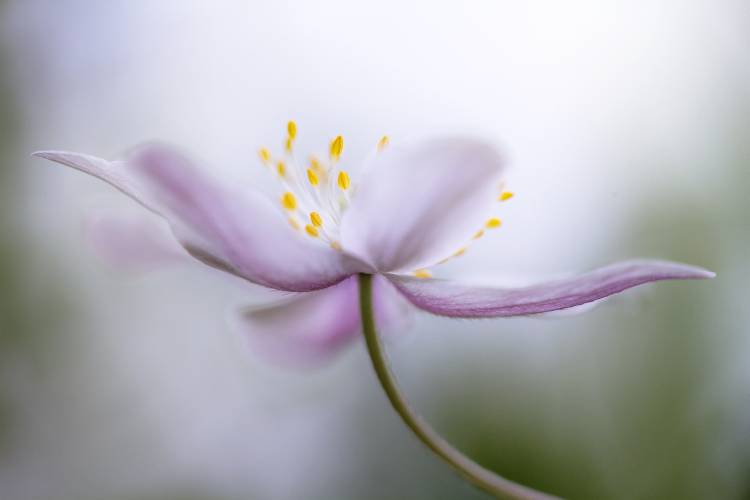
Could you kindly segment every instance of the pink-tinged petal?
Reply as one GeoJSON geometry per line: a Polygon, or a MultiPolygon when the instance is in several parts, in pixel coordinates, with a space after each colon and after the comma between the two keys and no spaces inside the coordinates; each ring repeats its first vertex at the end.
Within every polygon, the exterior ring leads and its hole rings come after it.
{"type": "MultiPolygon", "coordinates": [[[[247,336],[254,351],[282,365],[301,367],[315,366],[329,360],[357,337],[360,331],[360,322],[358,290],[356,277],[352,277],[330,288],[312,292],[295,294],[282,301],[269,306],[249,307],[242,309],[237,326],[247,336]]],[[[377,276],[374,283],[374,304],[377,323],[384,329],[403,324],[411,308],[387,280],[377,276]]]]}
{"type": "Polygon", "coordinates": [[[247,308],[242,311],[239,326],[247,336],[254,350],[276,362],[287,365],[315,365],[326,360],[334,354],[357,334],[359,326],[359,314],[356,278],[352,277],[325,290],[297,294],[279,303],[268,306],[247,308]]]}
{"type": "Polygon", "coordinates": [[[664,280],[705,279],[715,277],[714,273],[701,268],[667,261],[627,261],[607,266],[578,276],[521,288],[474,287],[437,279],[422,279],[397,275],[388,276],[398,289],[417,307],[437,315],[456,317],[501,317],[530,315],[570,308],[595,301],[645,283],[664,280]]]}
{"type": "Polygon", "coordinates": [[[342,244],[345,250],[359,256],[381,272],[407,271],[429,266],[450,255],[466,244],[487,219],[497,196],[497,190],[504,163],[496,150],[485,143],[463,138],[447,138],[424,142],[409,146],[394,146],[387,148],[376,156],[366,170],[342,222],[342,244]]]}
{"type": "Polygon", "coordinates": [[[145,212],[138,214],[130,214],[107,212],[97,212],[89,215],[84,222],[85,236],[90,246],[97,256],[114,268],[129,271],[148,271],[165,266],[189,260],[189,255],[177,242],[165,222],[153,214],[145,212]]]}
{"type": "Polygon", "coordinates": [[[361,263],[291,229],[283,214],[267,199],[248,186],[241,188],[225,186],[196,169],[184,156],[163,146],[150,144],[137,150],[124,162],[111,162],[90,156],[75,153],[51,151],[35,153],[35,155],[75,168],[106,181],[148,208],[166,218],[178,240],[191,255],[207,264],[267,287],[287,291],[310,291],[334,285],[363,267],[361,263]]]}

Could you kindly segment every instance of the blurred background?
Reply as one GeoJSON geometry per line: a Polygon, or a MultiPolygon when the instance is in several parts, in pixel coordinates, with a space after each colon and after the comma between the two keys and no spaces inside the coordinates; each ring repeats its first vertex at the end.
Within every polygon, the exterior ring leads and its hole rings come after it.
{"type": "Polygon", "coordinates": [[[198,266],[179,266],[148,273],[124,273],[97,259],[83,235],[84,219],[101,208],[138,212],[134,204],[97,180],[29,156],[37,149],[67,149],[113,158],[137,143],[155,138],[178,144],[215,171],[255,171],[257,147],[281,144],[287,119],[298,120],[301,148],[314,148],[342,132],[352,161],[365,155],[385,132],[396,142],[443,133],[475,134],[502,146],[512,162],[507,184],[517,194],[505,211],[503,228],[441,271],[445,276],[537,279],[584,270],[628,257],[654,257],[689,262],[718,272],[713,281],[661,283],[623,294],[585,314],[561,318],[470,322],[417,316],[408,332],[394,336],[387,346],[405,393],[430,422],[469,456],[507,477],[568,499],[750,499],[750,308],[746,307],[750,277],[750,5],[746,0],[526,2],[346,2],[0,0],[0,496],[3,500],[484,499],[423,448],[395,416],[375,380],[361,341],[330,363],[314,370],[279,367],[250,350],[225,321],[233,306],[251,301],[257,291],[198,266]]]}

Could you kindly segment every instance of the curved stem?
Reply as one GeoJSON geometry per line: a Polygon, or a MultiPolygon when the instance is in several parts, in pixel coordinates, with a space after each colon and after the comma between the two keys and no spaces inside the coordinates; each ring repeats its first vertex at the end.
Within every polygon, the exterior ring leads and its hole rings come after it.
{"type": "Polygon", "coordinates": [[[363,330],[368,352],[374,369],[381,385],[394,409],[417,437],[431,450],[451,466],[466,480],[478,488],[500,499],[511,500],[537,500],[554,498],[503,478],[472,461],[440,436],[428,423],[412,410],[397,386],[386,360],[376,328],[372,303],[372,274],[359,274],[359,287],[360,307],[363,330]]]}

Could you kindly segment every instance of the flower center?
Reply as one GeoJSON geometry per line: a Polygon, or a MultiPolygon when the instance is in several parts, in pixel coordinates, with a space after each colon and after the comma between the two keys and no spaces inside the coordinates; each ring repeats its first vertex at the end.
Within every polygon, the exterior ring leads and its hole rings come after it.
{"type": "MultiPolygon", "coordinates": [[[[267,148],[260,148],[259,155],[261,162],[269,168],[278,181],[279,191],[278,197],[280,207],[284,212],[291,227],[330,246],[336,250],[341,250],[340,237],[340,225],[343,214],[348,206],[352,195],[355,190],[348,172],[339,166],[344,146],[344,138],[339,135],[329,142],[327,162],[315,156],[310,156],[305,164],[300,164],[296,159],[294,153],[294,145],[297,134],[297,124],[291,120],[287,125],[284,153],[281,157],[275,158],[267,148]]],[[[378,144],[378,149],[382,150],[388,144],[388,139],[385,135],[378,144]]]]}
{"type": "MultiPolygon", "coordinates": [[[[287,133],[284,143],[284,154],[279,157],[274,157],[268,148],[263,147],[258,152],[260,160],[277,180],[279,205],[293,230],[301,232],[307,236],[328,245],[335,250],[341,251],[340,228],[342,218],[358,186],[353,185],[348,172],[339,165],[344,147],[344,139],[340,134],[329,142],[327,162],[311,154],[305,164],[298,163],[294,154],[294,145],[297,134],[297,123],[290,120],[287,125],[287,133]]],[[[472,243],[484,236],[486,230],[501,228],[502,223],[499,218],[493,216],[474,234],[470,241],[450,255],[434,264],[439,265],[465,254],[472,243]]],[[[503,190],[502,184],[498,190],[497,201],[504,202],[515,196],[512,192],[503,190]]],[[[432,278],[430,269],[416,269],[411,273],[417,278],[432,278]]],[[[388,147],[390,140],[385,134],[377,143],[377,152],[381,151],[388,147]]]]}

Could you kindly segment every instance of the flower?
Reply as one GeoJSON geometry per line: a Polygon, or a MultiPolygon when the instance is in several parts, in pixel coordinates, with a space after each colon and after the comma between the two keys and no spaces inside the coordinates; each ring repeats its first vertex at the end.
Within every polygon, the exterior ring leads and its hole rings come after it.
{"type": "Polygon", "coordinates": [[[266,147],[259,150],[260,161],[276,181],[271,194],[245,185],[230,185],[203,172],[181,154],[165,146],[153,144],[140,147],[122,161],[108,161],[88,155],[61,151],[42,151],[34,154],[101,178],[167,221],[177,242],[196,260],[261,286],[292,293],[285,301],[265,307],[248,308],[242,311],[243,324],[279,348],[286,342],[294,343],[318,358],[328,355],[356,334],[360,324],[355,276],[361,273],[378,275],[375,282],[376,312],[380,322],[396,321],[401,316],[403,300],[429,313],[450,317],[477,318],[533,315],[587,304],[638,285],[659,280],[712,278],[715,273],[696,267],[667,261],[643,260],[620,262],[574,277],[521,288],[474,286],[433,278],[430,268],[464,254],[470,245],[502,224],[496,210],[514,195],[499,188],[504,169],[504,159],[489,144],[469,138],[448,137],[406,145],[393,145],[383,137],[355,180],[343,166],[344,139],[339,136],[329,143],[327,160],[312,157],[302,165],[295,161],[294,147],[298,126],[290,121],[283,155],[276,157],[266,147]]]}

